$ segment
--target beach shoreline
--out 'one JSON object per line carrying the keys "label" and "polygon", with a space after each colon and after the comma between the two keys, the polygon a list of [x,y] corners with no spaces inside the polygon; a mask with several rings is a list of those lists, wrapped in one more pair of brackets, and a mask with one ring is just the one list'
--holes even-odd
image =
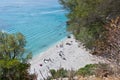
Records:
{"label": "beach shoreline", "polygon": [[56,70],[62,68],[63,68],[67,70],[76,70],[80,68],[85,66],[87,64],[92,64],[100,62],[102,60],[100,60],[94,56],[88,53],[90,52],[88,50],[87,52],[83,45],[79,43],[81,42],[76,41],[76,40],[72,34],[71,37],[67,37],[61,40],[52,46],[50,47],[45,51],[33,57],[31,61],[30,62],[31,66],[30,71],[30,73],[36,73],[38,78],[38,80],[43,80],[43,76],[45,78],[49,76],[50,76],[49,70],[51,69],[55,69]]}
{"label": "beach shoreline", "polygon": [[[32,59],[37,57],[41,55],[42,54],[43,54],[49,49],[54,46],[58,44],[62,41],[63,41],[68,37],[65,37],[61,39],[56,42],[51,44],[47,47],[42,50],[43,51],[37,51],[39,52],[35,53],[36,54],[32,56]],[[38,53],[38,54],[37,55],[37,53]]]}

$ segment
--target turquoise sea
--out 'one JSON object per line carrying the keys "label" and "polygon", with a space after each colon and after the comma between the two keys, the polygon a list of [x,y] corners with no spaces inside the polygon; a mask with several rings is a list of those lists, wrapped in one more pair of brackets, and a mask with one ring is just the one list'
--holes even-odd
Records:
{"label": "turquoise sea", "polygon": [[9,33],[21,32],[22,33],[25,35],[27,42],[27,43],[26,47],[28,51],[32,51],[33,55],[36,55],[45,50],[50,46],[54,44],[64,38],[65,38],[68,33],[67,33],[66,29],[66,25],[65,23],[67,19],[65,16],[66,11],[63,10],[61,6],[58,2],[58,0],[0,0],[0,29],[5,31]]}

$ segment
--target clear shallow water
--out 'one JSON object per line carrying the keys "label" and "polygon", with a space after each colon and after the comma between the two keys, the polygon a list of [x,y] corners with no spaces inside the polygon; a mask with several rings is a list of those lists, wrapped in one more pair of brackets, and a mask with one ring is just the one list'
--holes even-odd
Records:
{"label": "clear shallow water", "polygon": [[26,38],[27,42],[27,49],[33,52],[33,55],[35,55],[41,52],[47,48],[51,45],[57,42],[62,39],[67,35],[65,23],[67,19],[66,19],[65,15],[66,11],[64,11],[61,7],[58,2],[58,0],[0,0],[0,29],[3,30],[4,30],[10,33],[20,32],[24,34]]}

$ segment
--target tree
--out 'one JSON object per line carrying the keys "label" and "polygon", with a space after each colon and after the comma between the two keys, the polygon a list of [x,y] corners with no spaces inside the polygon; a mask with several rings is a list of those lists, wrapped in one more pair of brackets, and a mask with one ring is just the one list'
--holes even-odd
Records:
{"label": "tree", "polygon": [[107,24],[104,26],[105,30],[106,30],[104,34],[104,40],[96,40],[96,44],[97,48],[96,47],[96,52],[100,54],[102,53],[103,55],[107,55],[109,59],[110,58],[113,62],[115,62],[116,65],[120,66],[120,40],[119,42],[120,38],[120,17],[116,17],[118,18],[113,19]]}
{"label": "tree", "polygon": [[68,30],[72,32],[75,35],[76,39],[81,40],[79,41],[83,42],[87,49],[88,48],[92,50],[95,50],[93,49],[97,46],[94,45],[96,40],[99,39],[104,38],[104,34],[103,33],[105,29],[103,26],[104,25],[110,20],[114,17],[118,16],[120,13],[120,9],[119,4],[120,6],[120,1],[118,0],[93,0],[95,1],[91,0],[60,0],[60,2],[64,7],[64,8],[68,10],[69,13],[67,14],[68,20]]}
{"label": "tree", "polygon": [[24,49],[26,42],[25,38],[21,33],[11,34],[0,32],[0,80],[33,80],[35,76],[34,74],[29,74],[28,70],[30,66],[30,63],[29,65],[28,60],[32,57],[31,54],[29,54],[26,56],[24,55],[25,51],[25,47]]}

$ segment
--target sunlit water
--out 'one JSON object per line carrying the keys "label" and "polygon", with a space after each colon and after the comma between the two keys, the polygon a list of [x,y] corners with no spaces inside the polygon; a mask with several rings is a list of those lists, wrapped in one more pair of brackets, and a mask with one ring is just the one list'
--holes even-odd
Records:
{"label": "sunlit water", "polygon": [[61,6],[58,2],[58,0],[0,0],[0,29],[10,33],[20,32],[24,34],[26,38],[27,42],[27,46],[26,47],[28,51],[32,51],[33,55],[39,54],[41,52],[47,49],[48,47],[62,39],[67,35],[65,23],[66,22],[66,18],[65,15],[66,11],[64,11],[61,7]]}

